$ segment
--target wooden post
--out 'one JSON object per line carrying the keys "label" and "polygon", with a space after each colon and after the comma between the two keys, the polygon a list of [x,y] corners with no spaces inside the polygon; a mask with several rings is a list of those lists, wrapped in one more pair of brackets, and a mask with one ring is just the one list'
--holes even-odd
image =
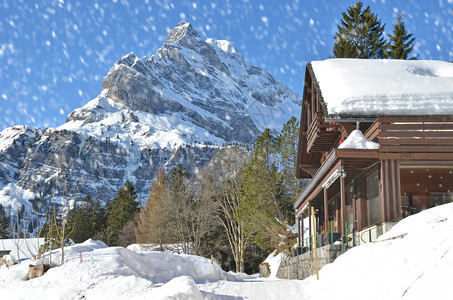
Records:
{"label": "wooden post", "polygon": [[[384,192],[382,175],[384,171],[384,161],[381,161],[381,167],[380,174],[381,174],[378,182],[379,186],[379,191],[380,209],[380,213],[381,223],[384,223],[385,221],[385,197]],[[371,221],[369,220],[368,220],[369,222]]]}
{"label": "wooden post", "polygon": [[391,186],[390,178],[390,174],[389,170],[390,164],[389,160],[383,160],[381,164],[381,175],[382,187],[382,191],[384,198],[384,215],[385,216],[381,217],[383,223],[390,220],[390,184]]}
{"label": "wooden post", "polygon": [[356,210],[356,218],[358,222],[357,223],[357,230],[360,231],[362,230],[362,221],[363,223],[362,216],[362,200],[361,193],[359,192],[357,192],[357,185],[354,189],[355,200],[356,206],[355,204]]}
{"label": "wooden post", "polygon": [[329,215],[328,208],[328,192],[327,188],[324,188],[324,228],[327,229],[329,228],[328,219],[328,213]]}
{"label": "wooden post", "polygon": [[301,248],[301,233],[300,218],[299,216],[296,216],[297,227],[298,233],[298,248]]}
{"label": "wooden post", "polygon": [[340,217],[341,219],[340,212],[340,199],[336,198],[335,200],[334,198],[335,208],[335,228],[336,232],[341,232]]}
{"label": "wooden post", "polygon": [[[309,203],[309,207],[308,205],[309,209],[309,237],[312,233],[312,215],[313,215],[311,210],[310,208],[312,204],[310,199]],[[309,238],[309,248],[312,249],[312,244]]]}
{"label": "wooden post", "polygon": [[395,214],[396,212],[395,218],[402,217],[401,197],[401,187],[400,168],[400,163],[399,159],[394,161],[395,167],[395,174],[394,172],[395,180]]}
{"label": "wooden post", "polygon": [[302,214],[304,214],[302,211],[301,216],[301,237],[302,247],[304,247],[304,224],[303,219],[304,221],[304,215]]}
{"label": "wooden post", "polygon": [[382,160],[381,165],[381,184],[380,188],[381,206],[381,221],[385,222],[393,220],[401,215],[401,198],[400,175],[399,160]]}
{"label": "wooden post", "polygon": [[344,227],[345,221],[345,211],[346,207],[345,200],[345,178],[344,180],[343,176],[340,176],[340,220],[341,233],[342,237],[345,233],[345,229]]}
{"label": "wooden post", "polygon": [[[313,234],[314,244],[315,263],[316,274],[317,276],[317,280],[319,280],[318,260],[317,253],[317,246],[316,231],[316,227],[314,226]],[[311,214],[314,224],[314,207],[311,207]]]}

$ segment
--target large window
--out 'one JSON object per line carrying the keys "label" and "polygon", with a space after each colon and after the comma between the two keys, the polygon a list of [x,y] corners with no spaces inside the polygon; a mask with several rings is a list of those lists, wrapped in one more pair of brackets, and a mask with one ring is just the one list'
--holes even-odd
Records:
{"label": "large window", "polygon": [[440,165],[425,165],[408,164],[400,166],[401,200],[402,208],[404,216],[407,216],[429,208],[447,203],[453,202],[453,165],[448,164]]}
{"label": "large window", "polygon": [[379,175],[378,170],[366,178],[367,194],[367,203],[368,221],[370,225],[379,223],[381,222],[380,209],[379,185]]}

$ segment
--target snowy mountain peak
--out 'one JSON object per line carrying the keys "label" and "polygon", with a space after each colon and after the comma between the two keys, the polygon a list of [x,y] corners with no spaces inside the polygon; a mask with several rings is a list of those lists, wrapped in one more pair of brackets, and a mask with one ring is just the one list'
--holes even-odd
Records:
{"label": "snowy mountain peak", "polygon": [[129,67],[132,67],[134,63],[138,60],[138,57],[134,54],[136,53],[131,52],[130,53],[124,56],[119,60],[117,61],[115,65],[125,65]]}
{"label": "snowy mountain peak", "polygon": [[300,114],[300,97],[275,79],[263,69],[249,65],[229,41],[209,39],[204,41],[188,22],[180,22],[169,34],[166,43],[150,58],[139,58],[133,53],[126,55],[117,62],[104,79],[103,88],[108,98],[134,112],[138,111],[158,115],[180,115],[182,119],[200,128],[204,128],[208,133],[192,137],[189,142],[202,139],[207,136],[214,136],[226,142],[251,143],[259,132],[265,128],[278,129],[292,116]]}
{"label": "snowy mountain peak", "polygon": [[230,53],[238,53],[238,51],[232,43],[226,40],[216,40],[214,39],[210,38],[205,41],[212,46],[215,46],[222,50],[222,51]]}
{"label": "snowy mountain peak", "polygon": [[171,30],[168,35],[166,41],[168,43],[175,43],[183,39],[189,40],[193,40],[202,41],[202,39],[196,31],[192,28],[191,24],[185,21],[182,21],[176,25],[176,27]]}

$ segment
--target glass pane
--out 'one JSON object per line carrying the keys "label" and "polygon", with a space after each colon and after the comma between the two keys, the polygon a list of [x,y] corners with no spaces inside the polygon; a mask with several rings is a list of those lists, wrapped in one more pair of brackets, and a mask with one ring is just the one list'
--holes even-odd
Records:
{"label": "glass pane", "polygon": [[378,170],[371,175],[367,179],[367,190],[368,216],[369,224],[376,224],[381,222],[380,214],[380,210],[379,187],[379,177]]}

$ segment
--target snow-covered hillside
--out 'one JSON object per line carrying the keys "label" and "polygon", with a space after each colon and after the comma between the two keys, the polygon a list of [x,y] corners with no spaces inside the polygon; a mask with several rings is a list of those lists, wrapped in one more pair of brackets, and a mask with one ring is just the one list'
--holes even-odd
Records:
{"label": "snow-covered hillside", "polygon": [[[66,248],[65,254],[66,262],[63,266],[53,268],[40,278],[25,281],[29,263],[25,261],[8,269],[4,266],[0,268],[0,288],[3,299],[28,299],[31,295],[35,298],[56,299],[260,299],[323,299],[451,299],[453,288],[451,281],[453,277],[453,236],[451,232],[453,225],[453,204],[446,204],[422,212],[402,220],[376,242],[355,247],[339,257],[335,262],[323,268],[320,272],[320,281],[314,276],[302,281],[294,280],[262,279],[241,274],[226,273],[208,259],[194,256],[170,254],[158,252],[136,252],[130,249],[115,247],[110,248],[101,242],[88,240],[84,243]],[[51,257],[54,262],[59,262],[59,251],[55,250]]]}

